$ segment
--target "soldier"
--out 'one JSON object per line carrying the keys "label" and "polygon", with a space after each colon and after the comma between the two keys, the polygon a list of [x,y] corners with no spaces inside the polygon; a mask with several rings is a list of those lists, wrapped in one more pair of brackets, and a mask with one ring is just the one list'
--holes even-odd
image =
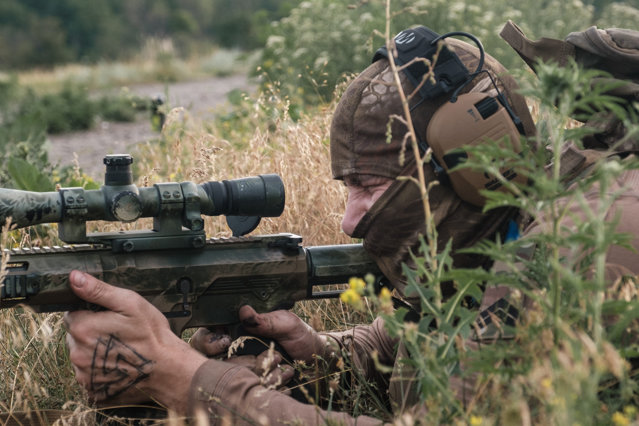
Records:
{"label": "soldier", "polygon": [[[342,225],[346,234],[364,239],[365,246],[402,296],[404,287],[400,264],[410,261],[406,248],[417,249],[417,233],[424,233],[419,195],[410,192],[416,188],[394,178],[414,174],[414,160],[408,160],[404,170],[393,160],[401,149],[397,138],[385,145],[383,128],[390,114],[400,114],[399,100],[389,85],[380,84],[391,80],[387,63],[374,63],[351,84],[337,107],[331,130],[331,154],[333,177],[343,180],[350,194]],[[339,333],[317,333],[288,310],[259,314],[245,305],[239,312],[245,327],[254,334],[275,339],[295,358],[309,362],[317,355],[329,360],[334,353],[350,353],[355,366],[368,380],[386,384],[396,414],[413,409],[419,410],[417,395],[407,372],[401,372],[398,359],[406,355],[387,334],[379,317],[370,325]],[[609,94],[626,101],[622,105],[632,113],[638,94],[639,32],[617,29],[601,30],[594,28],[570,34],[565,41],[545,39],[535,42],[528,40],[514,24],[508,23],[501,34],[530,65],[536,65],[535,59],[553,60],[567,66],[569,57],[580,61],[580,65],[610,72],[618,84],[611,86]],[[639,213],[639,169],[623,172],[606,190],[609,195],[615,194],[614,202],[606,208],[605,221],[616,224],[615,232],[630,235],[629,247],[610,246],[606,256],[606,281],[612,285],[622,276],[638,276],[639,228],[635,219]],[[469,246],[480,239],[493,237],[489,229],[498,229],[508,221],[509,212],[498,211],[482,215],[449,186],[443,183],[429,195],[441,243],[452,237],[455,248]],[[562,155],[564,174],[573,175],[587,173],[594,161],[612,156],[632,158],[639,149],[637,137],[629,132],[622,120],[609,111],[601,111],[588,117],[587,124],[597,130],[583,137],[584,151],[570,146]],[[576,231],[576,221],[585,220],[587,210],[596,211],[601,201],[601,190],[598,182],[584,194],[584,200],[560,199],[558,207],[567,209],[560,227],[566,235]],[[282,417],[277,413],[291,401],[278,396],[269,402],[266,414],[271,421],[300,420],[305,423],[323,422],[334,417],[349,424],[351,418],[318,411],[315,407],[295,405],[295,415]],[[237,407],[248,400],[227,398],[211,377],[219,377],[204,364],[192,387]],[[511,287],[496,286],[487,288],[480,310],[484,312],[511,303]],[[510,104],[523,121],[526,135],[532,135],[534,131],[521,98],[506,88]],[[453,377],[451,385],[463,402],[474,396],[474,379]],[[469,69],[473,67],[472,59],[465,56],[472,48],[452,40],[448,42]],[[544,217],[538,217],[523,230],[524,236],[543,232],[549,224]],[[395,367],[390,379],[381,377],[370,355],[375,351],[381,363]],[[488,266],[486,259],[454,256],[456,266]],[[416,129],[427,128],[434,113],[413,111]],[[196,393],[200,405],[221,415],[225,409]],[[203,352],[215,353],[216,349],[203,335],[194,344]],[[508,84],[513,82],[491,60],[490,67]],[[375,424],[376,420],[359,417],[356,423]],[[572,253],[563,250],[562,256],[584,255],[577,249]],[[435,179],[433,166],[427,166],[429,179]],[[475,338],[494,342],[495,334]],[[395,128],[392,135],[402,135],[405,129]],[[529,301],[525,300],[516,307],[529,308]],[[614,316],[605,319],[607,325],[614,324]],[[482,90],[480,80],[471,90]],[[498,264],[493,266],[494,272],[506,267]],[[467,347],[478,348],[473,340]],[[438,109],[434,102],[426,108]],[[410,305],[416,302],[403,296]],[[636,336],[627,336],[634,343]],[[238,388],[232,395],[241,394]],[[609,294],[616,298],[614,289]]]}
{"label": "soldier", "polygon": [[[407,127],[401,119],[392,121],[392,140],[387,144],[387,127],[390,117],[404,115],[400,93],[394,85],[387,52],[382,48],[374,62],[351,83],[338,104],[331,127],[331,165],[334,178],[343,181],[349,193],[342,227],[345,233],[364,240],[364,245],[405,302],[416,307],[416,301],[404,295],[405,281],[401,269],[402,262],[410,262],[410,251],[415,250],[425,229],[422,197],[416,185],[408,180],[397,180],[398,176],[416,176],[421,166],[428,182],[441,181],[430,192],[429,200],[441,247],[452,238],[454,264],[461,267],[491,266],[485,257],[459,254],[456,250],[502,233],[517,213],[511,209],[498,209],[486,214],[477,203],[477,188],[464,186],[445,172],[450,167],[441,156],[431,163],[420,166],[410,149],[403,149]],[[329,420],[351,424],[379,424],[381,420],[362,416],[354,418],[347,413],[324,411],[313,405],[301,403],[265,384],[257,373],[240,365],[208,358],[174,335],[162,314],[137,294],[111,286],[81,272],[73,271],[70,276],[73,291],[82,298],[110,309],[102,312],[79,311],[66,314],[67,341],[77,380],[86,387],[91,397],[102,403],[132,403],[151,399],[182,414],[206,413],[210,419],[227,418],[236,423],[246,422],[322,424]],[[501,65],[480,48],[446,36],[446,50],[438,51],[438,36],[427,29],[401,32],[396,40],[400,54],[399,59],[409,71],[399,73],[404,93],[420,92],[410,98],[413,127],[424,154],[439,136],[429,137],[431,120],[440,109],[469,94],[476,97],[518,135],[531,136],[535,130],[525,100],[515,91],[516,84]],[[317,354],[328,360],[342,352],[355,354],[353,362],[364,376],[376,380],[380,376],[370,355],[375,350],[381,363],[394,367],[393,378],[388,383],[388,391],[396,414],[409,409],[418,401],[418,395],[397,360],[404,356],[386,332],[381,319],[345,332],[319,334],[287,310],[258,315],[249,305],[240,309],[240,317],[249,331],[277,340],[292,358],[309,361]],[[437,83],[428,83],[421,78],[427,70],[422,61],[411,61],[422,50],[438,53],[435,72]],[[228,344],[225,338],[213,340],[212,347],[207,347],[207,337],[203,332],[198,348],[207,353],[217,353]],[[268,369],[279,362],[277,356],[262,368]]]}

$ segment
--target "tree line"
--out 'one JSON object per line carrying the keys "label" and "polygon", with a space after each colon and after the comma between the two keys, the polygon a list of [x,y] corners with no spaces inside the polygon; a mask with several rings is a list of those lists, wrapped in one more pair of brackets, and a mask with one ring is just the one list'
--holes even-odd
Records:
{"label": "tree line", "polygon": [[144,42],[150,38],[170,38],[183,54],[195,53],[198,47],[215,45],[228,48],[252,49],[262,46],[265,42],[267,30],[271,22],[287,15],[301,0],[54,0],[3,0],[0,4],[0,69],[15,70],[37,67],[48,67],[71,62],[94,62],[100,60],[122,60],[139,51]]}
{"label": "tree line", "polygon": [[[269,36],[275,35],[294,40],[292,44],[305,42],[304,49],[309,52],[317,50],[309,40],[324,44],[331,42],[340,47],[351,38],[346,31],[370,38],[370,28],[384,20],[383,1],[324,0],[309,2],[293,0],[4,0],[0,2],[0,69],[17,70],[35,67],[48,67],[71,62],[91,63],[100,60],[125,60],[140,50],[149,39],[170,39],[181,54],[187,56],[212,45],[225,48],[256,49],[266,46]],[[587,25],[611,26],[633,28],[639,20],[639,0],[537,0],[517,5],[501,0],[484,1],[395,0],[396,10],[405,9],[395,20],[398,25],[424,24],[438,31],[442,27],[475,32],[489,45],[496,44],[491,52],[499,58],[504,46],[496,43],[497,24],[512,18],[532,34],[543,36],[564,35],[568,31]],[[311,23],[294,19],[285,20],[297,9],[297,15],[310,19]],[[298,53],[293,46],[288,46],[288,53],[294,55]],[[365,17],[365,22],[356,22]]]}

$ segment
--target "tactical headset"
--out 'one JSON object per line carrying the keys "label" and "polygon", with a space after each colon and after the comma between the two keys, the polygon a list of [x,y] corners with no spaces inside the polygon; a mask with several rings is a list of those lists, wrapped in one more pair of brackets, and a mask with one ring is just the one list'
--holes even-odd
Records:
{"label": "tactical headset", "polygon": [[[458,196],[462,199],[477,206],[484,206],[485,198],[478,192],[482,189],[505,190],[498,178],[488,174],[464,168],[450,172],[452,168],[464,161],[468,157],[467,153],[459,148],[466,145],[475,145],[487,140],[503,141],[507,136],[514,151],[521,153],[520,136],[524,134],[522,123],[508,103],[505,96],[499,91],[492,76],[483,68],[485,52],[481,43],[473,34],[462,32],[452,32],[440,35],[426,27],[421,26],[401,31],[394,39],[397,51],[395,62],[398,66],[405,66],[403,70],[422,98],[412,109],[424,101],[450,94],[450,98],[433,115],[426,130],[426,141],[422,140],[419,131],[415,128],[422,155],[430,147],[432,151],[431,165],[440,181],[449,181]],[[472,40],[479,49],[480,55],[477,69],[470,73],[455,53],[443,45],[436,58],[433,72],[434,82],[424,77],[428,71],[425,61],[413,59],[424,58],[432,62],[440,41],[452,36],[463,36]],[[496,97],[480,92],[458,94],[464,87],[483,71],[488,75],[497,93]],[[525,183],[525,179],[512,169],[501,170],[505,178]],[[376,51],[373,62],[383,58],[389,59],[388,49],[384,46]]]}

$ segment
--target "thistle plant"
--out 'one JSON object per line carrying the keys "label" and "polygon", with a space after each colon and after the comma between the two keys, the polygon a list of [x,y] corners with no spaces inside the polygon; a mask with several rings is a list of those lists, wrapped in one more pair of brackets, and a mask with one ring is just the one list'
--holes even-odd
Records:
{"label": "thistle plant", "polygon": [[[637,356],[636,334],[638,313],[636,276],[622,276],[611,283],[606,257],[611,246],[629,248],[629,236],[616,231],[617,220],[608,213],[624,189],[614,185],[623,174],[639,167],[634,155],[624,159],[609,152],[596,153],[594,162],[579,173],[567,173],[562,154],[571,144],[581,149],[580,140],[597,129],[576,123],[603,112],[620,120],[627,130],[624,139],[637,138],[637,118],[631,112],[636,109],[607,94],[613,86],[602,72],[581,69],[574,63],[563,68],[542,64],[537,67],[538,80],[525,84],[524,94],[536,107],[537,136],[521,142],[523,152],[516,152],[508,141],[489,141],[467,148],[468,160],[460,166],[482,171],[499,180],[505,191],[485,191],[487,213],[496,208],[513,207],[520,211],[518,239],[485,241],[464,251],[492,258],[494,270],[455,268],[451,259],[451,241],[445,247],[437,247],[437,234],[427,200],[430,184],[421,177],[411,178],[422,190],[426,228],[419,251],[413,254],[413,267],[404,266],[408,294],[419,295],[421,303],[418,322],[405,321],[405,309],[382,313],[390,335],[398,337],[410,356],[400,361],[415,371],[415,380],[426,414],[423,420],[437,424],[457,422],[478,424],[482,423],[601,424],[627,424],[637,420],[635,393],[637,385],[628,360]],[[495,285],[510,287],[508,302],[518,313],[515,325],[506,333],[508,326],[494,317],[502,336],[489,344],[475,340],[477,310],[469,307],[468,301],[480,301],[483,289]],[[452,382],[472,378],[473,395],[470,404],[461,405]],[[430,161],[430,151],[420,155],[413,131],[405,137],[420,162]],[[442,300],[441,284],[452,281],[457,291],[450,299]],[[526,178],[524,185],[508,179],[503,172],[513,170]],[[393,120],[403,120],[411,130],[409,111]],[[399,92],[403,95],[397,69],[391,61]],[[394,47],[387,28],[385,36],[390,53]],[[585,199],[594,192],[598,198],[594,206]]]}

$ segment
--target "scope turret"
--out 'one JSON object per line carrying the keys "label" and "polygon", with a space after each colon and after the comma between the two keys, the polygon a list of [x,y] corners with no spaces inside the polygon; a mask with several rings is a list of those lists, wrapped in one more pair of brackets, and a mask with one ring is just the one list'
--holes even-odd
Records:
{"label": "scope turret", "polygon": [[133,158],[127,154],[118,154],[114,155],[108,155],[104,157],[103,161],[106,167],[105,176],[105,185],[110,186],[130,185],[133,184],[133,174],[131,169],[131,165],[133,162]]}

